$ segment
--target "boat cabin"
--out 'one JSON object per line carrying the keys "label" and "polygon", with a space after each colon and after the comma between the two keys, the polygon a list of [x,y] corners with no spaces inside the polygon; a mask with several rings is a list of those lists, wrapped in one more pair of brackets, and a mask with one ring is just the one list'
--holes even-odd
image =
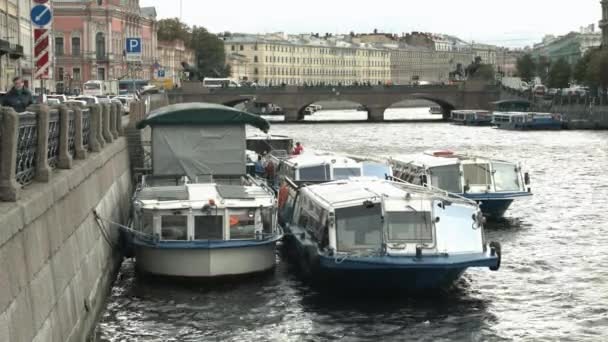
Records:
{"label": "boat cabin", "polygon": [[296,200],[292,222],[289,227],[296,235],[301,229],[317,243],[319,249],[330,255],[348,254],[381,256],[430,255],[453,253],[482,253],[483,247],[479,209],[475,203],[469,200],[450,197],[442,193],[427,188],[384,180],[360,178],[302,187]]}
{"label": "boat cabin", "polygon": [[247,136],[246,145],[247,150],[253,151],[259,155],[264,155],[268,153],[272,153],[276,155],[286,155],[290,154],[293,149],[293,139],[287,136],[281,135],[269,135],[258,134]]}
{"label": "boat cabin", "polygon": [[492,119],[492,115],[490,111],[482,110],[454,110],[451,113],[452,122],[460,124],[487,124],[491,123]]}
{"label": "boat cabin", "polygon": [[492,123],[500,128],[525,129],[561,128],[562,117],[558,114],[529,112],[495,112],[493,115]]}
{"label": "boat cabin", "polygon": [[449,151],[435,151],[421,154],[395,157],[391,159],[395,177],[413,184],[426,185],[456,194],[507,192],[526,192],[526,185],[528,181],[528,177],[522,174],[520,166],[510,162],[456,153]]}
{"label": "boat cabin", "polygon": [[336,180],[347,179],[351,177],[359,177],[363,175],[363,164],[351,158],[334,154],[318,152],[308,152],[303,154],[290,157],[290,158],[280,161],[277,172],[280,179],[288,178],[296,182],[326,182]]}
{"label": "boat cabin", "polygon": [[523,100],[500,100],[502,101],[497,101],[490,103],[491,110],[495,112],[501,112],[516,111],[525,112],[529,111],[532,105],[531,101]]}

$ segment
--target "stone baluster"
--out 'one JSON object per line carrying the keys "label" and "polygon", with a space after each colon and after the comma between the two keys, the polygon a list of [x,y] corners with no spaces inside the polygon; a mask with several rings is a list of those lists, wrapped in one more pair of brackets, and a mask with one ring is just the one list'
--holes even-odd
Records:
{"label": "stone baluster", "polygon": [[117,131],[119,136],[124,136],[124,130],[122,122],[123,122],[123,108],[121,104],[116,103],[115,105],[117,109],[117,113],[116,130]]}
{"label": "stone baluster", "polygon": [[137,101],[134,101],[130,103],[129,117],[129,121],[128,128],[133,128],[136,126],[138,118],[137,117],[139,109],[139,105]]}
{"label": "stone baluster", "polygon": [[27,111],[34,112],[37,114],[37,154],[36,173],[35,180],[41,182],[49,182],[51,175],[51,169],[48,162],[49,136],[49,130],[50,108],[44,104],[35,104],[27,108]]}
{"label": "stone baluster", "polygon": [[102,111],[102,134],[104,139],[108,144],[113,142],[113,138],[112,134],[110,130],[110,124],[111,118],[110,105],[106,103],[102,104],[101,103]]}
{"label": "stone baluster", "polygon": [[2,133],[0,136],[0,200],[7,201],[16,201],[20,198],[21,187],[16,180],[17,155],[17,151],[19,131],[19,116],[11,107],[0,107],[0,124],[2,128]]}
{"label": "stone baluster", "polygon": [[74,111],[75,138],[74,136],[75,152],[75,159],[87,159],[87,152],[84,147],[83,124],[83,115],[82,110],[79,106],[75,105],[70,108]]}
{"label": "stone baluster", "polygon": [[59,112],[59,130],[60,134],[59,145],[59,155],[58,168],[65,169],[72,169],[72,157],[69,152],[69,132],[70,110],[66,105],[62,105],[55,107]]}
{"label": "stone baluster", "polygon": [[101,105],[97,104],[89,105],[90,113],[90,128],[89,147],[92,152],[100,152],[103,147],[105,146],[105,142],[102,133],[102,114]]}
{"label": "stone baluster", "polygon": [[112,136],[114,140],[118,139],[119,136],[117,128],[118,123],[120,118],[119,117],[119,113],[117,107],[118,104],[114,103],[110,103],[109,105],[110,113],[110,131]]}

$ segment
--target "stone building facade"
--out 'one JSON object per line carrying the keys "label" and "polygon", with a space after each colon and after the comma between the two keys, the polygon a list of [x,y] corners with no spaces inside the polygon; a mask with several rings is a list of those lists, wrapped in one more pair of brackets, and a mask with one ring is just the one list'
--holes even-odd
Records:
{"label": "stone building facade", "polygon": [[12,80],[15,76],[19,75],[23,77],[27,85],[31,87],[33,79],[33,34],[30,16],[30,12],[32,4],[32,0],[0,0],[0,91],[7,91],[12,85]]}
{"label": "stone building facade", "polygon": [[[155,67],[158,66],[157,49],[157,32],[156,13],[154,8],[141,8],[138,0],[85,0],[81,1],[65,0],[54,0],[54,26],[55,78],[57,91],[74,92],[82,89],[83,83],[89,80],[105,80],[130,78],[150,80],[153,76]],[[142,63],[128,64],[124,55],[125,43],[127,37],[142,37]]]}
{"label": "stone building facade", "polygon": [[182,62],[186,62],[189,65],[194,65],[195,54],[193,50],[186,47],[183,41],[179,40],[175,40],[173,41],[158,41],[158,55],[160,67],[156,73],[154,79],[156,84],[166,89],[170,89],[176,87],[181,87],[181,83],[185,76],[183,69]]}

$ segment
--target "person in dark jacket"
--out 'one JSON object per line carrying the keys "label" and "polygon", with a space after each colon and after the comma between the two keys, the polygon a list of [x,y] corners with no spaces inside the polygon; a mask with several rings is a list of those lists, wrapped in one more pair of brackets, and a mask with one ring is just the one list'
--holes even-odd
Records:
{"label": "person in dark jacket", "polygon": [[15,77],[13,80],[13,86],[9,92],[2,98],[2,106],[12,107],[17,113],[24,112],[29,105],[33,104],[32,94],[28,89],[24,87],[24,81],[19,77]]}

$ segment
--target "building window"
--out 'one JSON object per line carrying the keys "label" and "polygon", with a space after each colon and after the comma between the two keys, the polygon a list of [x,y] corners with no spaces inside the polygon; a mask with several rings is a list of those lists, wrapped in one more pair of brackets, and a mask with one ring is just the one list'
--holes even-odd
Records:
{"label": "building window", "polygon": [[235,51],[236,50],[234,45],[231,46],[231,51]]}
{"label": "building window", "polygon": [[58,80],[61,81],[65,80],[64,79],[64,68],[60,67],[59,67],[57,72],[58,76]]}
{"label": "building window", "polygon": [[64,54],[64,41],[63,37],[56,37],[55,40],[55,54],[58,56],[63,56]]}
{"label": "building window", "polygon": [[73,78],[73,80],[78,81],[82,80],[81,79],[81,75],[80,68],[73,68],[73,74],[72,72]]}
{"label": "building window", "polygon": [[258,56],[254,56],[254,63],[258,63]]}
{"label": "building window", "polygon": [[258,68],[254,68],[254,74],[257,75],[258,75],[259,71],[258,72]]}
{"label": "building window", "polygon": [[244,50],[244,46],[242,45],[240,45],[239,48],[240,51],[243,51]]}
{"label": "building window", "polygon": [[73,37],[72,40],[72,55],[75,56],[79,56],[81,47],[80,46],[80,37]]}
{"label": "building window", "polygon": [[104,59],[106,49],[105,48],[105,36],[102,32],[98,32],[96,35],[96,51],[97,59]]}
{"label": "building window", "polygon": [[98,68],[97,71],[97,80],[105,80],[105,68]]}

